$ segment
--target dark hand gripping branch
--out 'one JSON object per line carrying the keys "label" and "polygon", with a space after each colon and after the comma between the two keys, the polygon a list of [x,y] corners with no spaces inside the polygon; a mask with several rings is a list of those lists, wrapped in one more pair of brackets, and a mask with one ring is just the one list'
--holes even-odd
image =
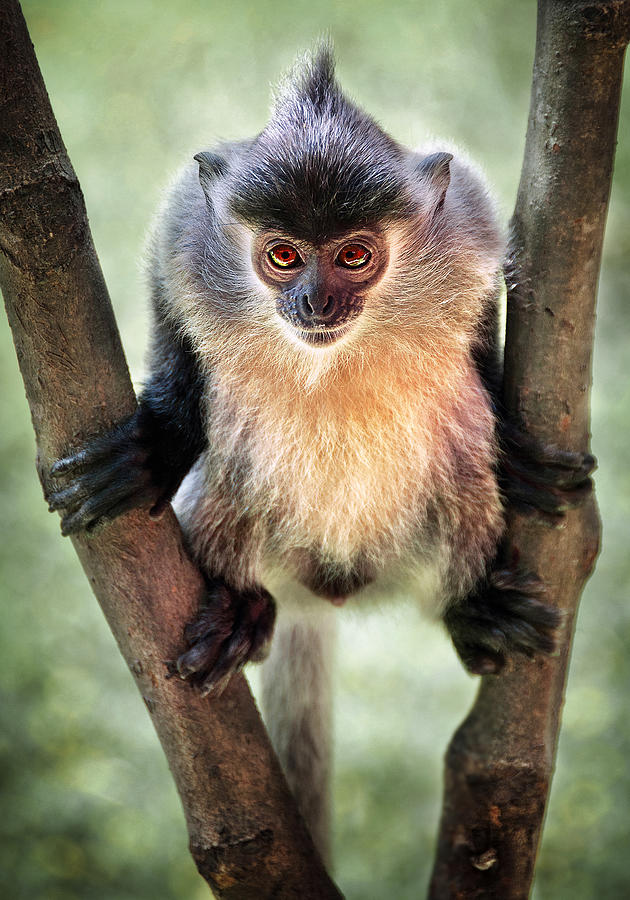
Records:
{"label": "dark hand gripping branch", "polygon": [[[487,573],[464,602],[446,609],[444,620],[456,650],[467,670],[474,675],[498,674],[504,667],[509,657],[517,653],[531,659],[538,653],[553,654],[558,647],[558,633],[563,621],[562,613],[549,603],[547,588],[534,573],[523,570],[518,561],[511,556],[506,545],[500,545],[496,558],[489,564]],[[597,465],[593,454],[564,451],[552,445],[544,445],[530,434],[522,423],[518,424],[506,413],[501,394],[502,366],[500,361],[497,304],[489,303],[480,330],[480,339],[475,351],[475,362],[485,388],[490,394],[497,419],[497,437],[499,445],[498,474],[504,501],[509,507],[543,513],[553,521],[562,518],[567,510],[578,505],[592,489],[591,474]]]}
{"label": "dark hand gripping branch", "polygon": [[155,327],[153,357],[158,363],[141,395],[136,412],[107,433],[94,439],[78,452],[56,462],[50,471],[58,487],[47,496],[50,511],[63,510],[62,533],[66,535],[85,529],[90,531],[102,521],[108,521],[133,508],[150,506],[152,515],[159,516],[206,445],[201,409],[201,385],[197,362],[187,339],[176,335],[167,323],[158,321]]}

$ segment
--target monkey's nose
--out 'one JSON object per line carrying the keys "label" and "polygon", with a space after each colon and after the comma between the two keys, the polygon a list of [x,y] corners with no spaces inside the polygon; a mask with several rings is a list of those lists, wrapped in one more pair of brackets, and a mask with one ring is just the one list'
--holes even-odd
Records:
{"label": "monkey's nose", "polygon": [[334,287],[334,294],[329,288],[323,287],[319,290],[303,282],[286,289],[276,300],[276,312],[297,330],[300,337],[308,343],[326,343],[335,339],[341,332],[341,326],[346,326],[361,314],[363,307],[363,297]]}
{"label": "monkey's nose", "polygon": [[331,294],[324,294],[320,296],[317,293],[301,292],[296,299],[296,312],[305,325],[333,324],[339,310],[339,304],[336,298]]}

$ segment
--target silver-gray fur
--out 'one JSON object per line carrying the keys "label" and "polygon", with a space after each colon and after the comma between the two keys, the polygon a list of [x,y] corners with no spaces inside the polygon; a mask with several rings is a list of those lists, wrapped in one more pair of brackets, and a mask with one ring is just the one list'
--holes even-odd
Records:
{"label": "silver-gray fur", "polygon": [[[328,604],[317,597],[363,568],[367,574],[347,603],[395,593],[395,584],[416,582],[422,602],[434,616],[473,588],[493,553],[503,525],[495,472],[496,453],[492,407],[471,356],[487,306],[492,306],[503,243],[490,197],[478,170],[449,147],[432,147],[415,154],[403,149],[344,98],[334,80],[326,52],[307,64],[279,95],[271,123],[255,141],[221,148],[200,159],[201,187],[196,167],[190,167],[177,183],[158,219],[150,268],[166,295],[165,313],[194,345],[209,386],[204,399],[210,447],[177,497],[177,509],[194,551],[206,572],[219,573],[238,589],[262,582],[281,604],[275,644],[264,672],[264,707],[272,738],[301,809],[323,854],[327,854],[329,715],[321,699],[329,694]],[[250,265],[251,233],[258,228],[273,228],[317,245],[339,230],[363,228],[377,222],[386,228],[394,251],[387,273],[367,302],[356,333],[331,352],[295,345],[277,321],[274,305]],[[328,614],[321,633],[313,611],[319,607]],[[284,624],[283,606],[296,605]]]}

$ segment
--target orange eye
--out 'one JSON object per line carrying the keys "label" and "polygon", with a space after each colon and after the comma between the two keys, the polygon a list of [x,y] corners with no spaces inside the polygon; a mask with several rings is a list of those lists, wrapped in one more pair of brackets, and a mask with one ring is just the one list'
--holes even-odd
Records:
{"label": "orange eye", "polygon": [[302,263],[302,259],[296,249],[291,244],[277,244],[268,251],[268,256],[273,265],[276,267],[285,269],[294,267]]}
{"label": "orange eye", "polygon": [[361,267],[367,264],[371,258],[371,254],[369,250],[360,244],[349,244],[342,248],[338,255],[336,260],[337,264],[344,267],[353,268]]}

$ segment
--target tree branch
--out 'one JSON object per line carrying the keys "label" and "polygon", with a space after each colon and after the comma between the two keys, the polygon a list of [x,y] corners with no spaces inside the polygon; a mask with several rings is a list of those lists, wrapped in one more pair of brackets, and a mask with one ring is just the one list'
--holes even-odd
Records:
{"label": "tree branch", "polygon": [[[508,313],[505,355],[504,396],[507,411],[542,443],[586,453],[589,441],[589,394],[596,291],[615,147],[624,51],[630,35],[630,2],[626,0],[539,0],[537,38],[530,111],[523,169],[514,216],[508,266]],[[512,553],[523,567],[537,572],[548,586],[549,595],[566,614],[566,627],[561,649],[556,658],[514,662],[504,676],[483,678],[473,709],[455,734],[447,752],[444,805],[436,861],[430,889],[431,898],[496,896],[504,900],[528,898],[554,761],[562,701],[577,605],[585,582],[593,568],[599,545],[599,521],[593,495],[556,523],[541,514],[510,511],[508,536]]]}
{"label": "tree branch", "polygon": [[[235,677],[221,699],[209,701],[179,679],[169,677],[168,663],[179,654],[184,623],[194,615],[202,586],[201,576],[186,555],[173,513],[152,523],[145,511],[125,515],[97,534],[72,539],[80,560],[150,713],[180,793],[188,826],[191,850],[200,872],[219,898],[337,898],[341,896],[325,872],[293,802],[244,679]],[[105,284],[92,243],[81,191],[58,130],[17,0],[0,0],[0,280],[36,433],[40,477],[45,485],[50,462],[133,411],[135,401]]]}

